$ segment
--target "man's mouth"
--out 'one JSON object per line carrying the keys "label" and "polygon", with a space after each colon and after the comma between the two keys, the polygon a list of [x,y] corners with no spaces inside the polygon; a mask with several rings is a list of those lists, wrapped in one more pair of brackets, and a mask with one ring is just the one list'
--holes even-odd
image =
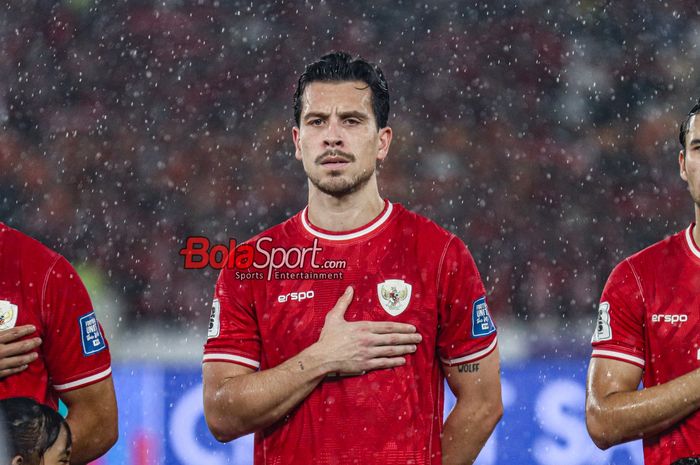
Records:
{"label": "man's mouth", "polygon": [[340,169],[348,165],[353,161],[354,157],[349,154],[340,154],[336,152],[333,152],[322,155],[317,163],[323,167],[332,170],[336,169]]}
{"label": "man's mouth", "polygon": [[334,169],[341,168],[348,165],[351,162],[347,159],[342,157],[336,156],[330,156],[323,159],[320,164],[326,168]]}

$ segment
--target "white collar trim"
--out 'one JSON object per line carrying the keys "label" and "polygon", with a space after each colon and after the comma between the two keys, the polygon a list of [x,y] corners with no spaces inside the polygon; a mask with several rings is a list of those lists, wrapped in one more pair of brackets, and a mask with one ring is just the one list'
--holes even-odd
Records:
{"label": "white collar trim", "polygon": [[313,235],[322,239],[334,241],[339,241],[355,239],[371,233],[385,223],[390,216],[393,210],[393,204],[388,201],[388,206],[380,218],[365,228],[348,234],[327,234],[314,229],[306,219],[308,207],[305,207],[301,214],[301,221],[304,228]]}
{"label": "white collar trim", "polygon": [[689,248],[694,255],[698,258],[700,258],[700,252],[693,241],[692,234],[693,224],[686,229],[686,240]]}

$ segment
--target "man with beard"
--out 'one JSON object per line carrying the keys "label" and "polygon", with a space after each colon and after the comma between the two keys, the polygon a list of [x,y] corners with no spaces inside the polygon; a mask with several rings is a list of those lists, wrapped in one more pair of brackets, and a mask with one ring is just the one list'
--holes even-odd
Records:
{"label": "man with beard", "polygon": [[[603,448],[634,439],[643,438],[645,464],[700,464],[700,346],[697,341],[700,334],[700,235],[697,224],[700,219],[700,133],[700,102],[694,106],[681,124],[679,137],[681,148],[678,158],[681,178],[686,182],[694,204],[695,221],[688,228],[649,247],[622,261],[612,272],[602,293],[597,326],[593,338],[593,352],[588,374],[586,417],[588,430],[596,445]],[[638,389],[641,380],[645,388]]]}
{"label": "man with beard", "polygon": [[[217,282],[203,364],[205,416],[209,427],[217,439],[224,442],[255,431],[255,464],[403,464],[427,465],[472,463],[502,415],[496,329],[489,315],[483,284],[470,253],[460,239],[430,221],[380,197],[375,168],[387,155],[393,134],[388,125],[389,97],[387,84],[379,67],[337,51],[308,66],[299,80],[294,100],[295,124],[293,135],[297,159],[301,161],[309,180],[308,206],[294,217],[248,241],[256,274],[224,268]],[[444,377],[457,398],[457,405],[442,425]]]}

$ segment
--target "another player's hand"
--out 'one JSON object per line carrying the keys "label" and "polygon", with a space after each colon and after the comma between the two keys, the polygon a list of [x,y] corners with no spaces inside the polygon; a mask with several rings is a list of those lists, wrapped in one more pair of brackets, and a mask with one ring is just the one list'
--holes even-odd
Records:
{"label": "another player's hand", "polygon": [[25,370],[29,364],[38,358],[38,354],[34,351],[41,343],[41,339],[37,337],[20,341],[20,339],[35,332],[36,328],[32,325],[25,325],[0,331],[0,379]]}
{"label": "another player's hand", "polygon": [[413,325],[387,321],[381,322],[365,321],[349,322],[345,320],[344,315],[353,298],[353,287],[348,287],[345,292],[338,300],[336,304],[326,316],[325,323],[316,346],[320,354],[329,364],[333,372],[345,374],[360,374],[367,371],[401,366],[406,363],[405,355],[415,352],[418,344],[422,339]]}

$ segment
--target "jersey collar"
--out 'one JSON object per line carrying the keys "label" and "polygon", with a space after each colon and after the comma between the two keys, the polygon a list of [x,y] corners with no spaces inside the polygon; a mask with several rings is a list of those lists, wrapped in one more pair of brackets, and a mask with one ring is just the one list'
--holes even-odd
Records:
{"label": "jersey collar", "polygon": [[686,230],[685,236],[688,247],[693,255],[699,259],[700,259],[700,249],[697,244],[696,244],[692,233],[696,223],[692,223]]}
{"label": "jersey collar", "polygon": [[373,220],[369,223],[359,228],[350,231],[338,232],[324,230],[312,225],[308,218],[308,205],[301,213],[301,223],[304,229],[309,233],[318,238],[333,241],[346,241],[360,238],[369,234],[381,227],[390,217],[394,208],[392,203],[385,199],[385,205],[383,211]]}

